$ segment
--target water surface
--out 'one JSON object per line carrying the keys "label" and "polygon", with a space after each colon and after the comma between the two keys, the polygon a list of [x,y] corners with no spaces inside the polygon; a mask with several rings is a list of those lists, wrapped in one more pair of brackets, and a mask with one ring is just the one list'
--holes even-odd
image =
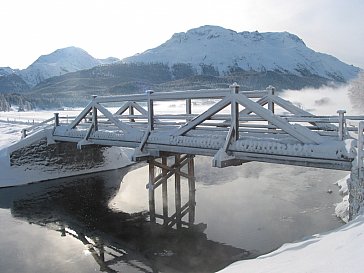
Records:
{"label": "water surface", "polygon": [[[179,230],[149,224],[148,207],[148,194],[145,186],[148,178],[148,168],[143,164],[120,170],[56,180],[16,187],[0,189],[0,262],[1,272],[50,272],[50,267],[52,272],[212,272],[220,269],[238,259],[251,258],[277,248],[284,243],[337,227],[342,224],[334,215],[334,204],[340,201],[337,188],[333,183],[346,175],[346,172],[260,163],[248,163],[242,166],[219,169],[210,167],[210,158],[198,157],[196,161],[196,221],[193,227]],[[187,181],[182,180],[182,200],[187,201]],[[160,193],[157,189],[157,210],[161,210]],[[169,195],[173,197],[173,183],[172,179],[169,183]],[[174,201],[170,198],[170,210],[173,211]]]}

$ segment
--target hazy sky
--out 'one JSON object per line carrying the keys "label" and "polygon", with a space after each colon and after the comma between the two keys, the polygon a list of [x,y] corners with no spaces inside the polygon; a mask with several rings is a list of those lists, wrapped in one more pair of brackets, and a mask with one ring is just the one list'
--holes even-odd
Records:
{"label": "hazy sky", "polygon": [[176,32],[182,32],[204,25],[217,25],[237,31],[286,31],[296,34],[312,49],[333,55],[345,62],[364,68],[364,0],[210,0],[206,1],[188,0],[181,1],[161,0],[4,0],[0,2],[0,66],[9,66],[13,68],[25,68],[43,54],[48,54],[59,48],[74,46],[82,48],[97,58],[115,57],[124,58],[157,46],[169,39]]}

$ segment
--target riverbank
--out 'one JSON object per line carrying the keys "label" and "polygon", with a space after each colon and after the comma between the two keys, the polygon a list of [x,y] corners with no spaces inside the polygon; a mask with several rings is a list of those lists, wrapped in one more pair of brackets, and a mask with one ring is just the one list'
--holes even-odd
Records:
{"label": "riverbank", "polygon": [[[47,180],[79,175],[102,171],[117,169],[124,167],[131,164],[130,158],[132,150],[128,149],[123,149],[116,147],[111,147],[104,151],[103,152],[103,163],[93,168],[78,169],[66,168],[62,168],[65,166],[47,166],[47,164],[37,164],[33,166],[10,166],[8,147],[20,140],[21,132],[22,129],[31,126],[25,122],[19,121],[0,121],[0,171],[1,175],[0,180],[0,187],[5,187],[25,184]],[[33,156],[39,161],[40,156],[38,153]]]}

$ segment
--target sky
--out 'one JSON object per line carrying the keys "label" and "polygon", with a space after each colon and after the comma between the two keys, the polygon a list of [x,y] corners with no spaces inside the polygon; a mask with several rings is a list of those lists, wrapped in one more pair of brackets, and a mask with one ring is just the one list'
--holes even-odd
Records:
{"label": "sky", "polygon": [[299,36],[313,50],[332,55],[347,63],[364,68],[364,0],[356,0],[222,0],[197,1],[193,0],[176,1],[158,0],[14,0],[9,1],[3,0],[0,4],[0,67],[25,68],[35,61],[39,56],[51,53],[57,49],[72,46],[80,47],[96,58],[116,57],[121,59],[160,45],[177,32],[185,32],[190,29],[206,25],[215,25],[234,30],[238,32],[245,31],[274,32],[288,31]]}

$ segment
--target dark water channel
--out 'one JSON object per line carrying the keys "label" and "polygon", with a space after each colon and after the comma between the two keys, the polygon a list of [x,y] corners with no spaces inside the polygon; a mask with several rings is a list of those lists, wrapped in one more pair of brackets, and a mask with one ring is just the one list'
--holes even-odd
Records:
{"label": "dark water channel", "polygon": [[[196,161],[196,222],[192,227],[178,230],[148,223],[148,194],[145,186],[148,178],[148,168],[144,165],[138,165],[120,170],[56,180],[16,187],[0,189],[0,273],[51,272],[214,272],[239,259],[252,258],[277,248],[284,243],[294,241],[313,234],[335,228],[342,224],[334,215],[334,204],[341,200],[337,188],[333,183],[345,176],[346,172],[258,163],[249,163],[242,166],[222,169],[210,168],[210,158],[199,157]],[[188,196],[182,186],[182,197],[184,201]],[[157,210],[162,206],[157,193]]]}

